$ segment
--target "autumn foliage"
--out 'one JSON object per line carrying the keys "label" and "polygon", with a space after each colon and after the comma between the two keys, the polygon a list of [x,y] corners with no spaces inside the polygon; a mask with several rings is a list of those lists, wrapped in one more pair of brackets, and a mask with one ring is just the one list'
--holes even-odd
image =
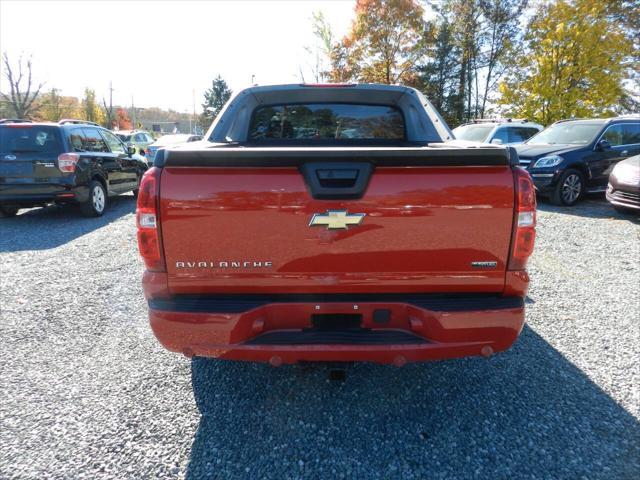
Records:
{"label": "autumn foliage", "polygon": [[588,0],[570,1],[560,0],[551,4],[539,6],[525,36],[525,49],[514,61],[514,68],[510,77],[500,85],[500,104],[508,106],[509,111],[515,115],[530,118],[545,124],[564,118],[577,117],[610,116],[624,111],[623,105],[627,96],[623,83],[626,70],[633,59],[633,45],[620,23],[609,21],[607,2]]}
{"label": "autumn foliage", "polygon": [[116,111],[116,115],[114,121],[117,126],[119,130],[129,130],[133,128],[131,120],[127,112],[124,108],[118,108]]}
{"label": "autumn foliage", "polygon": [[425,55],[426,37],[423,8],[414,0],[357,0],[355,8],[355,17],[350,32],[335,49],[333,58],[335,67],[332,72],[334,80],[355,79],[362,82],[394,84],[396,83],[411,84],[415,83],[416,74],[415,65]]}
{"label": "autumn foliage", "polygon": [[[609,115],[639,110],[637,96],[630,93],[634,80],[638,89],[640,76],[637,67],[639,61],[638,12],[633,0],[556,0],[537,3],[535,9],[529,7],[529,0],[446,0],[424,3],[413,0],[357,0],[350,30],[344,38],[325,49],[330,68],[324,77],[337,82],[371,82],[414,86],[426,94],[449,123],[454,126],[468,119],[494,115],[506,115],[524,117],[546,124],[562,118]],[[314,32],[324,45],[333,37],[320,16],[315,16]],[[436,18],[425,16],[424,4],[436,12]]]}

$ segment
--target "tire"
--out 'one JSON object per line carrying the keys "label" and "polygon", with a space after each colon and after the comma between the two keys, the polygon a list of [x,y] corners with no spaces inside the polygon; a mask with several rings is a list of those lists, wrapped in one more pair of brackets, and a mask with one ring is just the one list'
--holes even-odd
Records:
{"label": "tire", "polygon": [[89,198],[87,201],[80,204],[81,213],[85,216],[90,217],[98,217],[103,215],[107,205],[107,194],[106,190],[101,182],[94,180],[92,180],[89,185]]}
{"label": "tire", "polygon": [[556,205],[567,206],[573,206],[584,196],[585,190],[585,179],[583,174],[579,170],[573,169],[567,169],[561,176],[551,197],[551,202]]}
{"label": "tire", "polygon": [[19,206],[9,205],[0,205],[0,212],[1,216],[9,218],[10,217],[15,217],[17,214],[19,210]]}

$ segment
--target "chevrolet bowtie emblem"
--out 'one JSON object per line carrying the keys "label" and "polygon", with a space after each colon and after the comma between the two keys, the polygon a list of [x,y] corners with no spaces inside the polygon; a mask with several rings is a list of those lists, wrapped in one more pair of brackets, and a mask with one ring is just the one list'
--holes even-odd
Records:
{"label": "chevrolet bowtie emblem", "polygon": [[366,214],[362,213],[350,214],[345,210],[329,210],[325,213],[320,214],[318,213],[314,214],[308,226],[325,226],[329,229],[346,229],[351,225],[359,225],[363,220]]}

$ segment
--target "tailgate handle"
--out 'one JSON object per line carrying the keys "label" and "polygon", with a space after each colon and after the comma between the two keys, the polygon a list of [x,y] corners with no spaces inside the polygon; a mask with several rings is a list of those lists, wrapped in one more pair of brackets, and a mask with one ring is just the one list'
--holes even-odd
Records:
{"label": "tailgate handle", "polygon": [[363,196],[374,169],[373,165],[368,162],[310,162],[302,165],[300,169],[305,179],[307,185],[313,197],[317,199],[355,199]]}
{"label": "tailgate handle", "polygon": [[358,177],[358,169],[320,169],[315,171],[321,186],[327,188],[346,188],[353,187]]}

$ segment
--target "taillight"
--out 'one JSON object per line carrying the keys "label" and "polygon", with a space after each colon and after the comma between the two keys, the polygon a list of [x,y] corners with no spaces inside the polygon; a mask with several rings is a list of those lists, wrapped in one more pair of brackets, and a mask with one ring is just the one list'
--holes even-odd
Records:
{"label": "taillight", "polygon": [[516,167],[514,174],[515,180],[515,197],[516,203],[515,207],[514,230],[508,270],[525,270],[529,256],[533,253],[535,238],[536,212],[536,201],[535,188],[532,180],[528,172],[520,167]]}
{"label": "taillight", "polygon": [[61,172],[70,173],[74,172],[77,164],[80,158],[79,154],[75,153],[63,153],[58,156],[58,167]]}
{"label": "taillight", "polygon": [[159,192],[160,169],[152,166],[143,176],[140,183],[137,204],[136,216],[138,231],[137,235],[139,250],[142,257],[148,270],[153,271],[165,271],[165,263],[162,252],[162,247],[160,234],[158,226],[158,211],[157,211]]}

